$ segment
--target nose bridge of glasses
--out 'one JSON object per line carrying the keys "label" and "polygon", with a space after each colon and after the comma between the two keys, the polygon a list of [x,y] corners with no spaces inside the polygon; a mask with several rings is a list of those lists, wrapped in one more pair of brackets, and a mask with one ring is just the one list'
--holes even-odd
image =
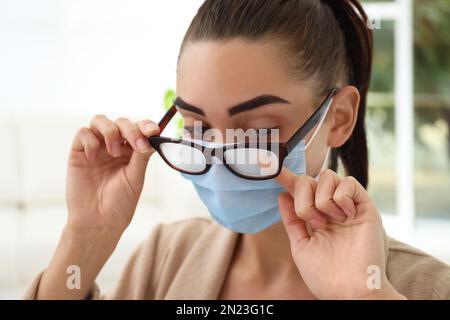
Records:
{"label": "nose bridge of glasses", "polygon": [[225,152],[228,150],[234,150],[240,146],[239,144],[227,144],[211,146],[212,145],[208,146],[197,144],[192,144],[191,146],[196,148],[200,148],[204,157],[205,157],[206,163],[211,164],[222,164],[226,163],[225,159],[224,158]]}
{"label": "nose bridge of glasses", "polygon": [[226,149],[226,146],[218,146],[210,147],[202,146],[202,152],[205,158],[207,164],[222,164],[225,162],[224,159],[224,153]]}

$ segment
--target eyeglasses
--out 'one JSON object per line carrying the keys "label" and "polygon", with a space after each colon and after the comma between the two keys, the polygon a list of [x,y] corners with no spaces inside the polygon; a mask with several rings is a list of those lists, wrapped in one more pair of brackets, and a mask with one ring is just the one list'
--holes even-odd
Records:
{"label": "eyeglasses", "polygon": [[[214,157],[221,157],[222,163],[234,174],[239,177],[251,180],[265,180],[274,178],[280,174],[283,164],[285,158],[305,137],[316,125],[322,123],[335,95],[338,91],[338,88],[333,88],[325,99],[321,104],[307,120],[291,137],[287,142],[283,143],[277,142],[259,143],[236,143],[220,145],[218,147],[214,144],[201,141],[173,138],[158,136],[153,136],[148,138],[151,145],[171,168],[186,174],[200,175],[206,173],[211,168]],[[159,123],[160,133],[162,133],[164,129],[177,112],[176,106],[172,105]],[[318,125],[310,140],[311,142],[321,125]]]}

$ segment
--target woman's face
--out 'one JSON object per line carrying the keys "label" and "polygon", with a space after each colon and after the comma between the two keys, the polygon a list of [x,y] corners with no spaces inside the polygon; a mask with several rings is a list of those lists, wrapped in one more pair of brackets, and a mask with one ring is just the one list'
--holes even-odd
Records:
{"label": "woman's face", "polygon": [[[186,127],[192,126],[195,121],[201,121],[204,128],[213,128],[219,130],[225,138],[225,129],[265,129],[278,128],[281,142],[286,142],[307,119],[318,106],[323,98],[317,99],[312,90],[305,85],[291,79],[282,65],[283,61],[278,59],[274,49],[265,44],[238,40],[223,42],[210,41],[189,43],[185,46],[178,65],[177,86],[177,95],[181,100],[201,110],[188,110],[176,106],[183,118]],[[307,173],[313,176],[317,174],[326,155],[330,130],[330,122],[328,118],[307,150]],[[274,101],[249,110],[229,113],[229,108],[263,95],[269,95],[278,97],[286,101]],[[311,133],[306,137],[308,141]]]}

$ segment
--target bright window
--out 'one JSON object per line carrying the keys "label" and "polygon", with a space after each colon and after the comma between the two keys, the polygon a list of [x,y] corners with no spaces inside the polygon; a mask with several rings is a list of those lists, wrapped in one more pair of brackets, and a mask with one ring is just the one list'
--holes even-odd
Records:
{"label": "bright window", "polygon": [[412,243],[426,250],[439,253],[443,243],[450,243],[448,232],[450,225],[450,137],[449,133],[450,113],[450,60],[447,53],[450,48],[450,41],[446,32],[449,27],[450,1],[398,0],[378,2],[365,0],[364,5],[372,21],[378,22],[379,29],[374,29],[375,48],[374,57],[374,68],[367,121],[369,140],[371,180],[369,184],[369,191],[383,214],[386,227],[391,235]]}

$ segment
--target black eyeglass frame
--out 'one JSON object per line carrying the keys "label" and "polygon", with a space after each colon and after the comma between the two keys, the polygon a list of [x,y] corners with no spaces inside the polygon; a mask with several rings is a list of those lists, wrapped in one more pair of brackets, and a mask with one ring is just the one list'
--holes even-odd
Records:
{"label": "black eyeglass frame", "polygon": [[[212,166],[211,161],[215,154],[223,154],[230,149],[255,148],[255,143],[243,143],[229,144],[216,148],[211,148],[195,142],[176,138],[164,137],[159,135],[150,137],[148,139],[151,145],[168,165],[175,170],[187,174],[198,175],[205,174]],[[274,178],[280,174],[284,160],[291,150],[295,148],[304,138],[320,121],[331,104],[334,97],[339,89],[335,87],[330,90],[326,98],[314,112],[306,121],[291,137],[287,142],[281,143],[282,142],[275,143],[267,142],[261,145],[257,144],[257,149],[268,150],[278,150],[279,165],[276,173],[272,175],[259,177],[244,175],[236,171],[227,163],[224,156],[222,160],[223,164],[235,175],[242,178],[252,180],[266,180]],[[205,169],[198,172],[194,172],[186,171],[174,166],[165,156],[160,147],[164,143],[178,143],[192,147],[202,151],[206,161]],[[161,134],[177,111],[175,103],[169,109],[158,124]],[[208,152],[204,153],[206,149]]]}

